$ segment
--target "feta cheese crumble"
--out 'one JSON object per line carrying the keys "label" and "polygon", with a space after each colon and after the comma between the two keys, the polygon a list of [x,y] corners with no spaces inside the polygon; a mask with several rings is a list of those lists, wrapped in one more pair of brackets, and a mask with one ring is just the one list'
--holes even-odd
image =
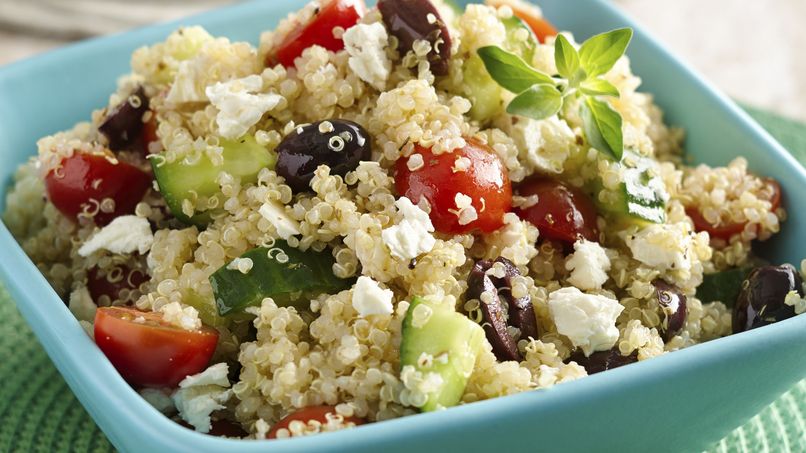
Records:
{"label": "feta cheese crumble", "polygon": [[283,206],[275,202],[266,202],[259,209],[259,213],[274,226],[280,238],[287,240],[289,237],[300,234],[299,226],[299,222],[289,217],[285,212]]}
{"label": "feta cheese crumble", "polygon": [[353,290],[352,305],[362,318],[371,315],[388,315],[394,312],[392,303],[393,295],[393,291],[388,289],[382,289],[378,282],[369,277],[363,276],[359,276]]}
{"label": "feta cheese crumble", "polygon": [[646,227],[628,239],[627,244],[635,259],[646,265],[657,269],[662,272],[669,270],[691,270],[691,262],[689,257],[691,253],[692,241],[691,235],[686,225],[682,223],[676,224],[653,224]]}
{"label": "feta cheese crumble", "polygon": [[225,82],[218,82],[206,88],[205,92],[210,101],[219,111],[216,117],[219,133],[223,138],[235,139],[244,135],[251,127],[257,123],[266,112],[274,108],[282,100],[282,96],[274,93],[262,94],[252,94],[260,91],[263,86],[263,81],[260,75],[251,75],[246,77]]}
{"label": "feta cheese crumble", "polygon": [[619,331],[615,324],[617,318],[624,308],[617,300],[600,295],[587,294],[574,287],[566,287],[550,293],[548,302],[550,314],[556,326],[559,333],[569,338],[574,346],[581,348],[586,357],[596,351],[603,351],[611,349],[619,338]]}
{"label": "feta cheese crumble", "polygon": [[159,311],[163,314],[163,319],[170,324],[185,330],[191,331],[201,329],[202,323],[198,316],[198,311],[192,307],[184,307],[178,302],[172,302],[160,307]]}
{"label": "feta cheese crumble", "polygon": [[211,415],[214,411],[226,408],[224,404],[233,396],[229,381],[226,377],[228,373],[228,367],[226,363],[220,363],[210,367],[201,373],[185,378],[179,385],[179,389],[173,394],[172,398],[181,418],[191,425],[199,432],[206,433],[211,430]]}
{"label": "feta cheese crumble", "polygon": [[383,91],[391,70],[392,64],[385,51],[388,41],[387,33],[383,24],[377,22],[370,24],[358,24],[346,30],[342,37],[347,52],[350,56],[348,62],[350,69],[362,80],[379,90]]}
{"label": "feta cheese crumble", "polygon": [[567,281],[576,287],[585,290],[599,289],[607,281],[608,277],[607,273],[610,269],[611,265],[610,261],[604,249],[596,242],[579,239],[574,245],[575,252],[571,254],[566,262],[565,267],[572,273]]}
{"label": "feta cheese crumble", "polygon": [[431,235],[434,229],[428,214],[405,197],[401,197],[395,203],[399,213],[403,215],[403,219],[396,225],[383,229],[381,235],[383,241],[389,249],[392,255],[403,260],[410,260],[424,253],[431,252],[437,240]]}
{"label": "feta cheese crumble", "polygon": [[149,220],[133,215],[119,216],[87,240],[78,250],[78,254],[83,257],[89,256],[99,250],[106,250],[115,254],[129,254],[137,251],[142,255],[149,251],[154,239]]}

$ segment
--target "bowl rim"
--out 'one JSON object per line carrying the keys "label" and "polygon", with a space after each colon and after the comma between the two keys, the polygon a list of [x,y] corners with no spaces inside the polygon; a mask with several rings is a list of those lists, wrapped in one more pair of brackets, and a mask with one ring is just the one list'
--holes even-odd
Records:
{"label": "bowl rim", "polygon": [[[245,452],[263,451],[266,447],[263,441],[226,439],[209,436],[181,427],[156,410],[125,382],[85,332],[43,276],[13,238],[5,225],[0,222],[0,248],[7,251],[0,261],[0,273],[13,300],[75,394],[116,447],[123,449],[131,445],[106,417],[125,422],[128,431],[135,433],[160,433],[152,439],[140,439],[140,446],[150,445],[179,451],[189,449],[212,449]],[[751,349],[773,338],[777,341],[792,341],[806,333],[806,315],[759,329],[710,341],[655,358],[552,387],[454,407],[450,410],[416,415],[366,425],[356,429],[291,440],[276,440],[270,446],[276,451],[327,450],[336,445],[344,449],[383,445],[414,432],[424,436],[437,435],[440,431],[482,421],[498,413],[531,413],[537,410],[550,410],[551,406],[592,398],[618,384],[655,379],[676,368],[707,365],[715,356],[723,356],[727,350]],[[53,59],[81,54],[125,37],[135,39],[164,33],[181,24],[192,22],[209,22],[215,15],[221,20],[250,11],[261,0],[254,0],[217,9],[175,21],[85,41],[0,67],[0,90],[4,80],[48,66]],[[800,179],[806,182],[806,171],[764,130],[743,111],[658,42],[639,25],[606,0],[587,0],[609,12],[631,28],[657,52],[676,63],[705,92],[738,123],[752,135],[782,163],[795,167]]]}

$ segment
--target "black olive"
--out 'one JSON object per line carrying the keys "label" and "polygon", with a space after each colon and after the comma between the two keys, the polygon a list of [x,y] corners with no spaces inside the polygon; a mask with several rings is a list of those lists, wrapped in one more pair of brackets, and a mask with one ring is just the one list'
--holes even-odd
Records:
{"label": "black olive", "polygon": [[612,369],[638,361],[638,356],[636,351],[627,356],[622,355],[616,347],[609,350],[595,352],[586,357],[583,352],[579,349],[572,353],[567,362],[574,362],[584,367],[589,375]]}
{"label": "black olive", "polygon": [[791,291],[797,291],[799,295],[803,297],[803,281],[796,269],[791,264],[785,264],[778,266],[765,266],[754,269],[743,283],[734,307],[733,318],[733,333],[749,330],[789,318],[795,315],[794,307],[785,304],[786,295]]}
{"label": "black olive", "polygon": [[[534,310],[529,296],[515,299],[511,294],[512,278],[521,275],[516,266],[506,258],[500,257],[494,261],[504,265],[505,275],[502,279],[486,273],[493,267],[494,262],[483,260],[476,262],[468,278],[468,289],[465,298],[478,300],[484,322],[483,327],[487,337],[497,358],[502,361],[513,360],[519,361],[523,359],[518,349],[516,341],[510,336],[507,330],[508,324],[520,329],[520,339],[538,338],[538,330]],[[487,303],[481,301],[482,293],[490,294],[493,298]]]}
{"label": "black olive", "polygon": [[428,56],[431,72],[435,75],[446,75],[448,71],[448,62],[451,55],[451,40],[448,29],[435,6],[428,0],[378,0],[377,6],[388,31],[398,39],[398,51],[403,54],[411,50],[415,40],[426,40],[431,44],[432,50]]}
{"label": "black olive", "polygon": [[146,96],[143,88],[139,87],[138,89],[123,101],[108,112],[104,120],[101,124],[98,129],[107,139],[109,143],[109,148],[114,151],[124,150],[136,142],[139,138],[144,125],[143,121],[143,117],[149,108],[149,100]]}
{"label": "black olive", "polygon": [[655,296],[661,309],[664,318],[659,329],[664,341],[668,341],[682,330],[685,324],[687,313],[687,297],[675,286],[669,284],[662,280],[658,279],[652,282],[655,289]]}
{"label": "black olive", "polygon": [[278,158],[276,169],[277,174],[283,177],[294,192],[302,192],[310,190],[309,185],[317,168],[321,165],[330,166],[331,174],[343,176],[356,168],[361,161],[371,159],[371,143],[370,136],[362,126],[350,121],[338,119],[333,119],[299,126],[282,140],[277,148]]}

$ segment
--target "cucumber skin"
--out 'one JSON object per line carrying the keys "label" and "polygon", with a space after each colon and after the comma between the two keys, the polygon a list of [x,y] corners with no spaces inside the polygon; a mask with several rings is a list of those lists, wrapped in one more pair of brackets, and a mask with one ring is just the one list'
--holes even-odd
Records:
{"label": "cucumber skin", "polygon": [[[246,275],[235,269],[228,269],[225,264],[209,277],[212,287],[219,316],[230,316],[237,313],[242,313],[248,306],[259,306],[264,298],[271,297],[278,306],[293,306],[303,309],[308,309],[309,299],[323,293],[332,294],[351,287],[355,279],[341,279],[333,275],[332,268],[334,260],[328,252],[301,251],[289,246],[285,241],[277,240],[271,249],[259,247],[245,253],[239,258],[250,258],[254,265]],[[280,250],[289,257],[287,263],[280,263],[275,259]],[[269,259],[268,254],[270,250],[273,258]]]}
{"label": "cucumber skin", "polygon": [[[403,321],[400,352],[401,368],[409,364],[421,372],[435,372],[442,376],[443,384],[440,389],[430,394],[425,405],[419,408],[423,413],[456,405],[461,399],[469,377],[473,370],[477,356],[481,350],[485,335],[481,326],[449,307],[441,307],[428,303],[425,299],[414,297]],[[420,327],[413,326],[413,312],[416,307],[423,304],[428,305],[433,311],[426,324]],[[417,365],[418,359],[423,352],[436,357],[444,353],[448,353],[448,360],[444,363],[439,363],[435,360],[431,367],[424,368]]]}
{"label": "cucumber skin", "polygon": [[176,218],[185,224],[204,228],[211,220],[211,212],[199,212],[190,217],[183,213],[182,204],[185,199],[190,198],[192,192],[204,197],[216,196],[221,190],[216,180],[222,171],[240,178],[242,185],[254,184],[261,169],[266,168],[274,168],[276,161],[275,153],[258,144],[253,136],[245,136],[237,140],[219,140],[223,150],[224,165],[220,166],[213,165],[209,158],[204,155],[197,163],[191,164],[180,161],[169,163],[158,163],[155,159],[151,159],[154,175],[161,193],[172,213]]}
{"label": "cucumber skin", "polygon": [[703,304],[718,301],[723,303],[729,308],[733,307],[740,291],[742,284],[753,268],[751,267],[741,267],[711,274],[704,275],[703,282],[697,289],[696,296]]}

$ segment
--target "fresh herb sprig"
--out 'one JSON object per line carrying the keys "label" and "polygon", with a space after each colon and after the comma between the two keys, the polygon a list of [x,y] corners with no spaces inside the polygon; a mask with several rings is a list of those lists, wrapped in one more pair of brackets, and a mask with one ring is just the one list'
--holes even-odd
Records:
{"label": "fresh herb sprig", "polygon": [[590,145],[620,162],[624,152],[621,115],[600,97],[606,96],[619,97],[618,89],[601,76],[607,73],[624,54],[634,33],[630,28],[621,28],[591,37],[577,49],[561,34],[555,38],[555,59],[558,75],[553,77],[532,67],[519,56],[496,46],[481,47],[477,51],[492,79],[505,89],[517,94],[507,107],[508,113],[539,120],[558,114],[567,100],[580,98],[580,115],[582,119],[584,132]]}

